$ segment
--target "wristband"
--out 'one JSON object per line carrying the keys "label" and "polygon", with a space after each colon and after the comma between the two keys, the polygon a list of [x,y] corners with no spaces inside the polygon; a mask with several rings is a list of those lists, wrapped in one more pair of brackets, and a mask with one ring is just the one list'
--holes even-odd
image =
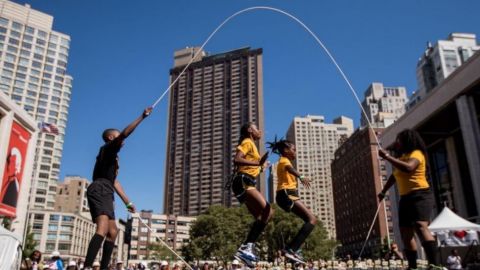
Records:
{"label": "wristband", "polygon": [[126,208],[131,208],[129,207],[133,206],[133,202],[127,202],[129,203],[125,204]]}
{"label": "wristband", "polygon": [[298,178],[301,180],[305,179],[304,178],[304,176],[300,175]]}

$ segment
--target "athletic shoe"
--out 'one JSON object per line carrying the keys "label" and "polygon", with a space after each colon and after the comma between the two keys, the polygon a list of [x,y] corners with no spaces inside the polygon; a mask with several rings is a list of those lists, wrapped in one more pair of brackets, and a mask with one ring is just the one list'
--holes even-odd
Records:
{"label": "athletic shoe", "polygon": [[302,256],[297,252],[294,252],[292,249],[288,248],[282,250],[282,254],[287,258],[297,263],[305,264],[306,263]]}
{"label": "athletic shoe", "polygon": [[254,244],[252,243],[248,243],[246,244],[242,244],[238,250],[236,255],[247,259],[251,261],[255,261],[256,262],[258,260],[255,254],[254,253]]}
{"label": "athletic shoe", "polygon": [[242,256],[238,253],[234,255],[234,258],[238,260],[243,262],[248,268],[255,268],[255,266],[254,261],[252,261]]}

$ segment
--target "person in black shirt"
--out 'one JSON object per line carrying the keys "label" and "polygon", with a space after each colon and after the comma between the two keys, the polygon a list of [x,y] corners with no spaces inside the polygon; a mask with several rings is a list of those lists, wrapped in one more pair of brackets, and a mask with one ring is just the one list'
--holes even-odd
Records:
{"label": "person in black shirt", "polygon": [[100,269],[107,269],[112,254],[117,233],[114,211],[114,192],[116,191],[126,206],[129,212],[135,213],[136,209],[125,193],[120,183],[117,179],[118,169],[118,153],[123,145],[125,140],[135,129],[151,112],[153,108],[148,108],[143,111],[142,115],[135,120],[121,132],[116,129],[107,129],[103,132],[102,137],[105,143],[100,149],[96,159],[92,178],[94,182],[87,188],[87,198],[93,222],[96,223],[96,232],[89,244],[85,261],[84,268],[91,268],[104,239],[102,256]]}

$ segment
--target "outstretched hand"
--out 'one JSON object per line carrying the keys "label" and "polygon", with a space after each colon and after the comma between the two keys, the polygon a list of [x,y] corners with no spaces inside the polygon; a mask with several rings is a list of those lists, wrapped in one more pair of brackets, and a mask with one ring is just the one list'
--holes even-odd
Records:
{"label": "outstretched hand", "polygon": [[153,107],[149,107],[145,109],[142,114],[143,118],[145,118],[149,116],[153,110]]}

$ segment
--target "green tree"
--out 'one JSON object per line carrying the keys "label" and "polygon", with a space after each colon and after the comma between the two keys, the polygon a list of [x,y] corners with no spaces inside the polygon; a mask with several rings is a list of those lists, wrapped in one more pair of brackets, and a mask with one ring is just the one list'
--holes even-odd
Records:
{"label": "green tree", "polygon": [[[275,214],[273,219],[268,225],[262,240],[267,244],[268,248],[266,253],[268,260],[273,260],[277,255],[277,251],[283,249],[295,236],[303,224],[303,220],[292,213],[287,213],[275,205],[274,204]],[[333,250],[337,244],[335,240],[328,239],[328,235],[322,223],[319,221],[312,232],[307,239],[302,248],[303,255],[307,259],[317,259],[321,258],[325,259],[330,258]]]}
{"label": "green tree", "polygon": [[[205,213],[199,216],[190,229],[190,240],[182,249],[183,256],[189,261],[193,261],[201,259],[211,259],[224,262],[225,263],[231,260],[233,255],[238,247],[245,238],[253,220],[252,216],[248,212],[245,206],[239,207],[228,208],[221,206],[211,206]],[[303,223],[301,219],[290,213],[288,213],[273,205],[275,210],[275,214],[273,219],[266,228],[265,232],[256,244],[258,253],[261,259],[271,260],[277,256],[277,252],[293,239]],[[335,240],[329,240],[326,231],[320,221],[312,232],[302,249],[305,258],[310,258],[314,259],[331,257],[332,252],[336,244]]]}
{"label": "green tree", "polygon": [[231,260],[233,255],[240,244],[248,228],[247,220],[249,214],[244,207],[228,208],[215,205],[209,208],[205,214],[198,216],[196,221],[192,225],[190,232],[190,240],[184,247],[181,252],[188,260],[211,259],[226,263]]}
{"label": "green tree", "polygon": [[169,257],[172,258],[175,256],[173,254],[166,246],[159,242],[155,242],[153,243],[149,243],[151,244],[147,247],[148,253],[148,258],[146,259],[158,260]]}
{"label": "green tree", "polygon": [[22,255],[24,259],[30,256],[36,248],[38,244],[38,242],[34,239],[34,235],[32,231],[31,233],[31,228],[29,225],[27,228],[27,231],[24,243],[22,253]]}

